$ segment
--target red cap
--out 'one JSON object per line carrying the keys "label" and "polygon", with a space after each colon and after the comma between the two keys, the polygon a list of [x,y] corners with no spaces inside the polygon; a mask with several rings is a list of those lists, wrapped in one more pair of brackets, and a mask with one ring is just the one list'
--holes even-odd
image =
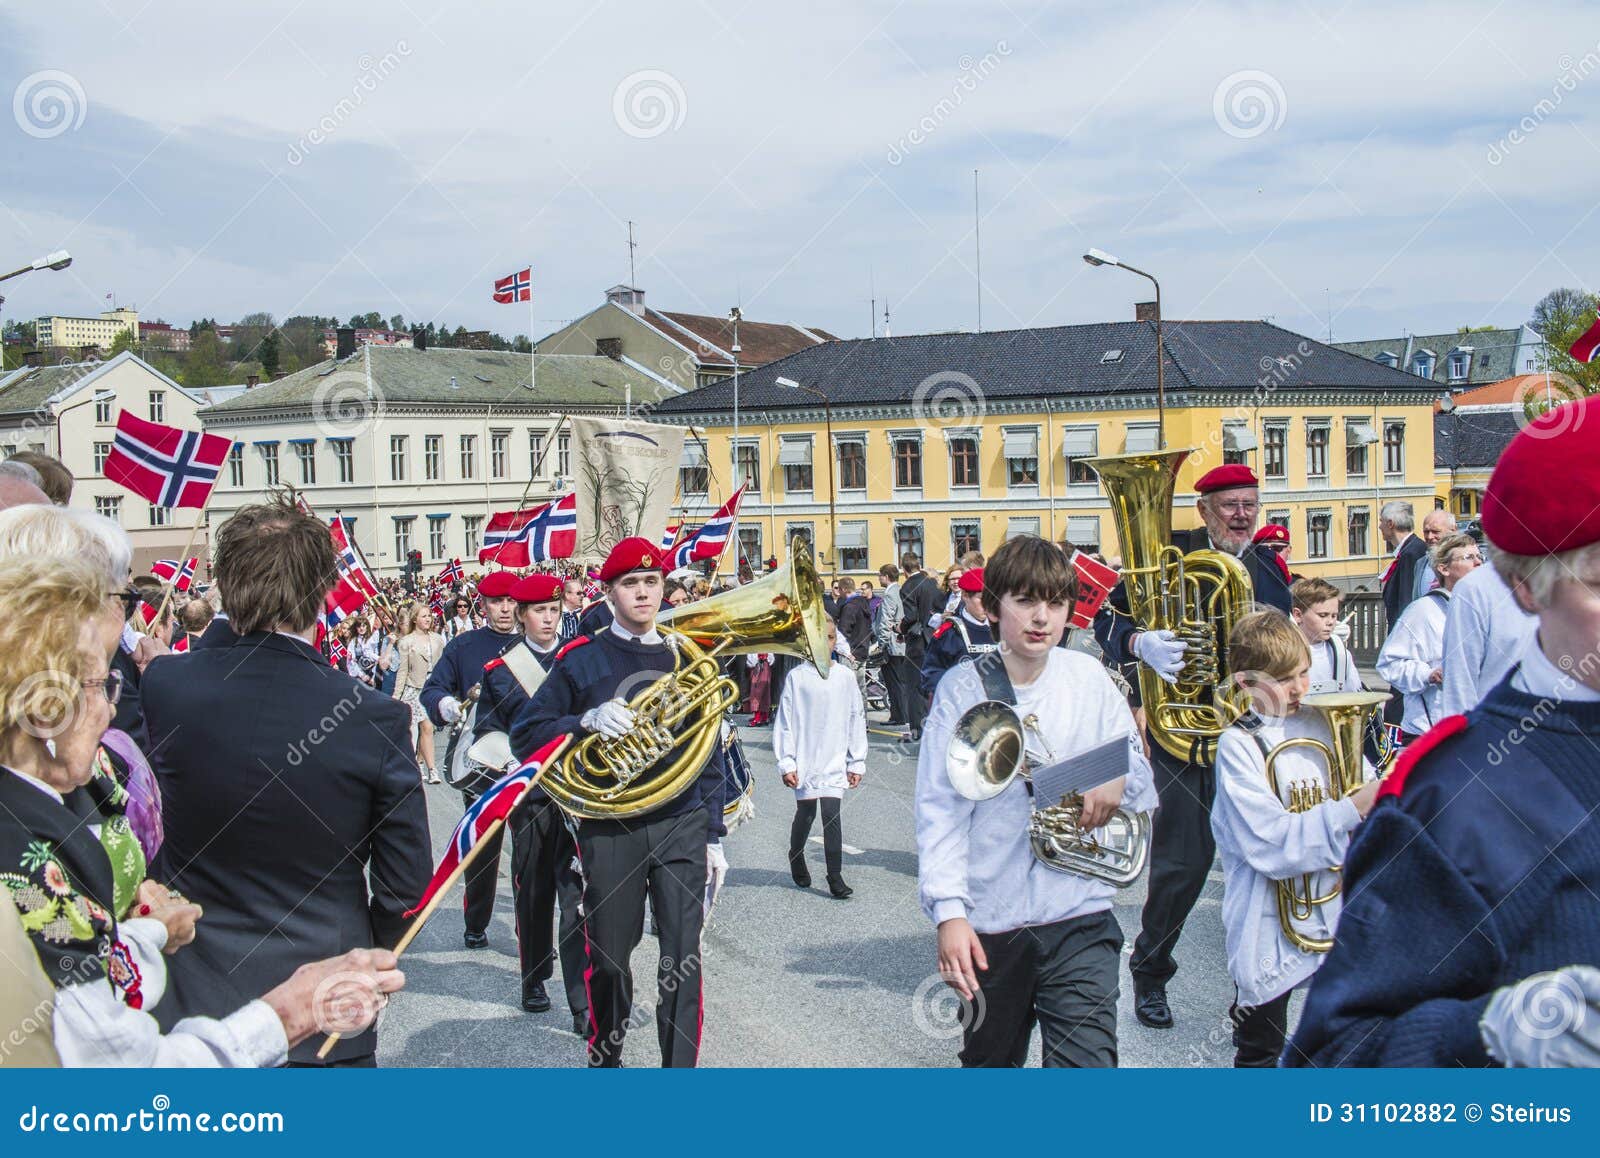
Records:
{"label": "red cap", "polygon": [[1245,464],[1224,464],[1209,471],[1200,477],[1196,484],[1196,493],[1207,494],[1217,491],[1242,487],[1256,487],[1260,484],[1256,474]]}
{"label": "red cap", "polygon": [[957,581],[957,587],[961,592],[970,593],[981,593],[983,589],[983,568],[973,568],[963,571]]}
{"label": "red cap", "polygon": [[478,593],[485,598],[498,598],[510,595],[517,579],[510,571],[500,570],[491,572],[483,577],[478,584]]}
{"label": "red cap", "polygon": [[1268,523],[1255,533],[1252,541],[1259,544],[1264,543],[1281,542],[1286,544],[1290,542],[1290,536],[1287,528],[1280,524]]}
{"label": "red cap", "polygon": [[630,537],[618,543],[607,557],[597,576],[601,582],[610,583],[630,572],[640,570],[665,571],[660,545],[642,537]]}
{"label": "red cap", "polygon": [[555,601],[562,596],[563,584],[560,578],[552,574],[534,573],[518,580],[512,585],[509,594],[520,603],[537,604]]}
{"label": "red cap", "polygon": [[1555,407],[1522,429],[1501,454],[1483,496],[1480,525],[1492,545],[1511,554],[1534,556],[1566,552],[1600,541],[1600,508],[1593,503],[1600,476],[1600,397],[1593,396]]}

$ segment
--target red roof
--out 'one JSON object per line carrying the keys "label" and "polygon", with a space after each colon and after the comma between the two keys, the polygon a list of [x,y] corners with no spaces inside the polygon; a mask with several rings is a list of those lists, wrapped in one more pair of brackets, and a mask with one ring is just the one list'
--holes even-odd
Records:
{"label": "red roof", "polygon": [[[675,312],[664,312],[646,308],[645,320],[675,340],[689,347],[703,365],[732,367],[733,325],[728,318]],[[767,323],[742,320],[739,325],[740,366],[760,366],[826,341],[836,341],[836,336],[818,327],[803,327],[782,323]]]}
{"label": "red roof", "polygon": [[1516,404],[1521,406],[1531,399],[1543,403],[1548,388],[1550,400],[1559,403],[1580,396],[1583,392],[1566,376],[1558,372],[1553,372],[1548,375],[1541,373],[1519,375],[1454,394],[1452,400],[1457,407]]}

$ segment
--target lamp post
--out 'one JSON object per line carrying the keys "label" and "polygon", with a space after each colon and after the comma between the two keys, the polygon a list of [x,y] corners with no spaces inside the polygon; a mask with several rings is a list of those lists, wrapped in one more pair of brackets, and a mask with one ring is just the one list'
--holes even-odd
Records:
{"label": "lamp post", "polygon": [[1148,279],[1154,285],[1156,313],[1157,365],[1158,449],[1166,449],[1164,429],[1164,360],[1163,315],[1161,304],[1161,293],[1158,280],[1150,273],[1128,265],[1111,255],[1098,249],[1090,248],[1083,256],[1083,261],[1092,266],[1112,266]]}
{"label": "lamp post", "polygon": [[[73,260],[67,250],[57,251],[35,260],[28,265],[0,276],[0,282],[42,269],[61,270],[69,267]],[[0,372],[4,372],[3,324],[0,324]],[[0,306],[3,306],[4,298],[0,296]]]}
{"label": "lamp post", "polygon": [[828,459],[829,499],[830,553],[828,565],[830,571],[837,571],[838,563],[837,549],[834,462],[831,422],[831,406],[829,397],[821,390],[803,385],[792,379],[780,376],[775,379],[775,386],[803,391],[822,399],[824,410]]}
{"label": "lamp post", "polygon": [[[730,308],[729,319],[732,323],[733,337],[731,351],[733,362],[732,438],[732,471],[731,475],[733,490],[738,491],[740,484],[739,447],[739,365],[741,349],[738,334],[739,323],[742,318],[742,310],[738,306]],[[730,532],[735,550],[735,578],[738,578],[743,557],[742,548],[738,533],[737,509],[734,509]]]}

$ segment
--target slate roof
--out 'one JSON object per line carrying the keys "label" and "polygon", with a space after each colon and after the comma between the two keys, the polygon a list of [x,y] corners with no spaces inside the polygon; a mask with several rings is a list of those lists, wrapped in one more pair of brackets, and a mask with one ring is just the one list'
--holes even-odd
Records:
{"label": "slate roof", "polygon": [[1404,336],[1363,341],[1334,343],[1335,347],[1374,361],[1381,352],[1392,352],[1399,360],[1399,370],[1409,366],[1411,356],[1421,350],[1429,350],[1436,356],[1431,381],[1443,384],[1450,382],[1447,355],[1459,346],[1471,346],[1474,350],[1466,381],[1473,384],[1491,383],[1507,377],[1515,368],[1515,358],[1521,335],[1520,328],[1459,333]]}
{"label": "slate roof", "polygon": [[1526,419],[1520,408],[1512,408],[1460,408],[1450,413],[1436,414],[1434,418],[1434,441],[1435,467],[1441,469],[1487,469],[1493,466]]}
{"label": "slate roof", "polygon": [[[123,351],[113,358],[103,361],[50,364],[36,367],[22,367],[0,376],[0,414],[34,413],[63,390],[84,385],[96,379],[104,372],[124,361],[140,361],[152,375],[182,392],[184,388],[141,360],[130,351]],[[193,391],[184,391],[197,401],[202,400]]]}
{"label": "slate roof", "polygon": [[[826,342],[739,376],[740,409],[777,410],[815,408],[815,396],[774,384],[780,375],[824,392],[833,406],[907,404],[918,398],[979,392],[987,399],[1148,394],[1155,388],[1156,324],[1135,321],[990,332],[914,335]],[[1323,344],[1264,321],[1170,321],[1165,324],[1166,386],[1169,394],[1187,390],[1258,391],[1331,388],[1370,392],[1432,390],[1423,380]],[[714,414],[732,409],[733,384],[726,380],[666,400],[657,407],[658,415]]]}

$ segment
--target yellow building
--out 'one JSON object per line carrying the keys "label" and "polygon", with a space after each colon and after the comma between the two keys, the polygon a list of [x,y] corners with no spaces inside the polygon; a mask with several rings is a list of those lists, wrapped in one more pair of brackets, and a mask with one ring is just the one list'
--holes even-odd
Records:
{"label": "yellow building", "polygon": [[120,332],[129,331],[136,341],[139,336],[138,312],[128,309],[115,309],[103,313],[98,317],[47,316],[36,318],[36,346],[40,348],[58,347],[73,348],[92,346],[108,349]]}
{"label": "yellow building", "polygon": [[[825,571],[863,578],[912,549],[937,571],[970,547],[991,552],[1012,533],[1034,533],[1120,556],[1108,501],[1087,459],[1157,447],[1155,324],[1140,321],[976,334],[919,335],[825,343],[739,377],[738,473],[749,485],[738,520],[742,553],[753,560],[781,554],[793,533],[813,540]],[[1282,522],[1292,533],[1291,567],[1298,573],[1323,576],[1348,589],[1373,589],[1389,559],[1377,530],[1379,506],[1393,498],[1412,502],[1419,517],[1434,505],[1433,405],[1444,388],[1263,322],[1168,322],[1165,327],[1166,445],[1197,448],[1179,473],[1173,525],[1197,526],[1193,485],[1201,473],[1225,461],[1246,462],[1262,477],[1262,521]],[[723,382],[667,400],[654,409],[655,418],[695,428],[680,470],[680,509],[693,527],[734,490],[733,383]]]}

